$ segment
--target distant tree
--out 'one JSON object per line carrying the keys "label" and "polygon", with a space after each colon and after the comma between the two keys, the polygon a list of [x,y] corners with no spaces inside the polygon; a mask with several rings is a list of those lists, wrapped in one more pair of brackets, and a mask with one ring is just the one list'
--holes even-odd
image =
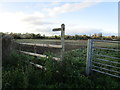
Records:
{"label": "distant tree", "polygon": [[87,35],[83,35],[83,39],[86,40],[87,38],[88,40]]}
{"label": "distant tree", "polygon": [[31,34],[33,39],[37,38],[35,37],[37,36],[33,33]]}
{"label": "distant tree", "polygon": [[69,35],[65,35],[65,39],[69,40],[70,38],[70,36]]}
{"label": "distant tree", "polygon": [[79,35],[75,35],[75,39],[77,40],[80,39]]}
{"label": "distant tree", "polygon": [[4,34],[6,33],[0,32],[0,36],[2,36],[2,37],[6,35]]}
{"label": "distant tree", "polygon": [[112,35],[111,38],[114,39],[115,39],[115,35]]}
{"label": "distant tree", "polygon": [[98,37],[102,37],[102,33],[98,33]]}
{"label": "distant tree", "polygon": [[45,35],[44,33],[43,36],[44,40],[46,36]]}
{"label": "distant tree", "polygon": [[55,37],[56,40],[58,38],[56,34]]}
{"label": "distant tree", "polygon": [[55,35],[55,39],[60,39],[60,36]]}
{"label": "distant tree", "polygon": [[36,36],[36,40],[37,39],[41,38],[41,34],[37,34]]}
{"label": "distant tree", "polygon": [[[31,33],[23,33],[25,34],[17,33],[7,33],[9,32],[6,33],[0,32],[0,35],[2,35],[2,37],[6,35],[10,35],[11,36],[15,39],[60,39],[61,36],[56,36],[58,35],[52,36],[45,36],[45,33],[44,35]],[[120,36],[114,36],[116,35],[108,36],[102,36],[102,33],[101,33],[96,34],[95,32],[95,34],[91,36],[85,35],[77,35],[77,34],[74,36],[69,35],[65,35],[65,39],[68,40],[82,40],[93,39],[97,39],[110,40],[120,40]]]}
{"label": "distant tree", "polygon": [[92,34],[92,38],[94,39],[98,36],[97,35],[95,32],[93,36]]}

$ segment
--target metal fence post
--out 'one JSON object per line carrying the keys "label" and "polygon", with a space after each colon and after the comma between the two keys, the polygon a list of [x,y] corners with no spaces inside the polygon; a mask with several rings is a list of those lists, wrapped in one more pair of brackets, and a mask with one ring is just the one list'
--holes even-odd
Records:
{"label": "metal fence post", "polygon": [[91,60],[92,52],[92,48],[93,40],[91,39],[88,40],[87,49],[87,54],[86,67],[86,74],[89,75],[90,75],[91,71]]}
{"label": "metal fence post", "polygon": [[2,90],[2,34],[0,34],[0,89]]}

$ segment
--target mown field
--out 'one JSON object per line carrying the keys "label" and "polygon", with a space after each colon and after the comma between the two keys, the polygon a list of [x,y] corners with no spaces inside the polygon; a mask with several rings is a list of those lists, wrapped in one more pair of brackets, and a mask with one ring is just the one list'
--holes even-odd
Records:
{"label": "mown field", "polygon": [[[30,56],[14,52],[8,57],[3,61],[3,85],[3,89],[10,88],[93,88],[91,89],[102,88],[106,89],[111,88],[120,88],[120,79],[109,76],[95,72],[92,72],[90,76],[86,76],[85,70],[86,68],[86,62],[87,48],[85,47],[78,47],[80,48],[76,48],[76,50],[69,50],[66,52],[65,53],[65,57],[63,62],[58,62],[52,59],[52,58],[54,55],[54,53],[50,52],[46,52],[42,53],[48,55],[49,58],[43,58]],[[25,39],[21,40],[17,40],[17,42],[45,43],[56,44],[60,44],[60,40],[32,40]],[[94,52],[97,53],[95,54],[99,53],[112,56],[119,57],[119,52],[117,52],[106,50],[98,50]],[[68,40],[64,42],[74,44],[73,46],[78,45],[85,46],[83,45],[87,46],[87,41],[83,40],[82,41],[78,40]],[[42,65],[45,69],[40,69],[29,64],[29,62],[33,62]],[[118,46],[118,44],[107,44],[98,43],[98,47],[100,44],[104,46],[104,48],[106,44],[108,46],[105,47],[117,48]]]}
{"label": "mown field", "polygon": [[[61,40],[57,40],[47,39],[17,39],[16,41],[20,43],[31,43],[44,44],[51,44],[60,45],[61,44]],[[65,45],[74,45],[74,47],[77,46],[87,46],[87,40],[65,40]],[[117,43],[109,43],[101,42],[97,42],[96,41],[95,46],[104,47],[114,48],[118,48],[120,45]]]}

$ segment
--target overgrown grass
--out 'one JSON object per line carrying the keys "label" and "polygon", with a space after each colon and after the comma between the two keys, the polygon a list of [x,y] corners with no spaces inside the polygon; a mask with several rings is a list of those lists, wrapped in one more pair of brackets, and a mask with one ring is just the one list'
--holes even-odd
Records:
{"label": "overgrown grass", "polygon": [[[93,72],[91,76],[89,76],[89,77],[85,75],[86,57],[86,51],[85,47],[74,51],[70,51],[65,53],[65,58],[63,62],[59,62],[52,60],[52,54],[50,53],[48,53],[49,58],[38,58],[22,54],[12,53],[10,57],[6,58],[6,60],[3,60],[3,74],[2,72],[3,80],[3,89],[10,88],[94,88],[92,89],[99,88],[105,88],[103,89],[112,88],[120,88],[120,83],[119,79],[115,78],[105,75],[98,73]],[[44,66],[47,70],[45,70],[39,69],[29,64],[30,61],[37,63]]]}

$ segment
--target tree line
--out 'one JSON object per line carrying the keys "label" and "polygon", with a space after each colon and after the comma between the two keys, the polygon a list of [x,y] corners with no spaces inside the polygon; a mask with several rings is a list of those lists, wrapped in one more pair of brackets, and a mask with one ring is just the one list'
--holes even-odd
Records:
{"label": "tree line", "polygon": [[[25,34],[19,33],[6,33],[0,32],[0,35],[5,36],[5,35],[9,35],[13,37],[15,39],[60,39],[60,35],[58,36],[59,35],[51,36],[47,36],[44,34],[45,35],[41,35],[39,32],[38,34],[32,33],[23,33]],[[73,36],[74,35],[65,35],[65,39],[68,40],[81,40],[94,39],[109,40],[120,40],[120,36],[114,36],[116,35],[108,36],[102,36],[102,33],[98,33],[97,35],[96,33],[92,35],[87,36],[89,35],[77,35],[77,34]]]}

